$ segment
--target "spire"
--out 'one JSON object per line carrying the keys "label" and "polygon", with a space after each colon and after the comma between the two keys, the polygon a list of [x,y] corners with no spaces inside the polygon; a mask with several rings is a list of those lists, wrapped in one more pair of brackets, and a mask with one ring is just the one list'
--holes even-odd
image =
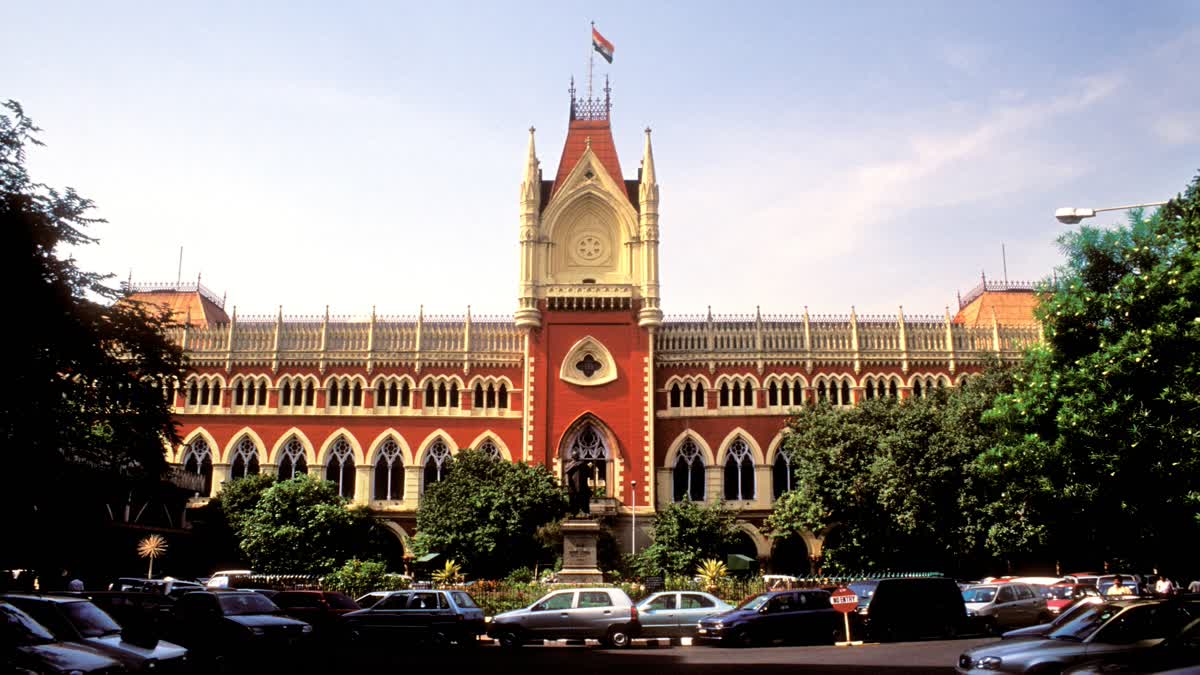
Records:
{"label": "spire", "polygon": [[650,127],[645,127],[645,139],[643,156],[641,181],[643,185],[654,185],[657,183],[652,149],[651,136],[652,131]]}
{"label": "spire", "polygon": [[539,162],[536,155],[535,138],[535,129],[532,125],[529,129],[529,138],[527,158],[523,179],[521,197],[523,202],[530,203],[536,206],[540,200],[541,179],[540,175]]}

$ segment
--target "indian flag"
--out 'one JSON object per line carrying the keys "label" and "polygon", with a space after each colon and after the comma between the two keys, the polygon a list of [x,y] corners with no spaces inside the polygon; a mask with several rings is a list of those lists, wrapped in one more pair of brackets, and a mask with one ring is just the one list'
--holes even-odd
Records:
{"label": "indian flag", "polygon": [[604,38],[593,26],[592,33],[593,47],[608,63],[612,64],[614,48],[611,42]]}

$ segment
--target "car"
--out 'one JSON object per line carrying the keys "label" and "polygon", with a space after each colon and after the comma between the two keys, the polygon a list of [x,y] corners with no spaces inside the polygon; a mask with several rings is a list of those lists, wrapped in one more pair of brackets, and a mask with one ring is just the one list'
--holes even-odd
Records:
{"label": "car", "polygon": [[254,574],[253,570],[241,569],[235,570],[222,570],[214,572],[212,576],[205,581],[205,586],[210,589],[232,588],[240,581],[244,581]]}
{"label": "car", "polygon": [[641,628],[641,637],[666,637],[671,638],[692,637],[696,635],[699,621],[708,616],[733,610],[733,606],[708,593],[689,591],[667,591],[654,593],[637,603],[638,618]]}
{"label": "car", "polygon": [[982,628],[994,634],[998,634],[1008,629],[1048,623],[1053,618],[1047,607],[1047,602],[1039,590],[1029,584],[1014,581],[1000,584],[982,584],[970,587],[962,592],[968,618]]}
{"label": "car", "polygon": [[1178,632],[1170,636],[1157,645],[1146,649],[1123,653],[1113,652],[1089,660],[1085,663],[1068,669],[1065,673],[1071,675],[1098,675],[1112,673],[1158,673],[1167,671],[1197,673],[1200,669],[1200,619],[1194,619]]}
{"label": "car", "polygon": [[340,623],[346,635],[353,641],[400,640],[414,642],[418,641],[438,645],[453,643],[463,646],[476,645],[478,636],[484,633],[485,619],[483,611],[466,591],[455,590],[390,591],[371,607],[346,613],[340,617]]}
{"label": "car", "polygon": [[[236,663],[250,663],[256,658],[277,658],[281,655],[296,656],[303,653],[313,629],[309,624],[284,616],[278,606],[260,594],[244,591],[195,591],[182,596],[174,607],[168,634],[172,640],[189,648],[194,658],[218,667]],[[271,663],[276,668],[280,663]]]}
{"label": "car", "polygon": [[799,580],[796,576],[777,574],[766,574],[761,577],[767,590],[787,590],[793,588]]}
{"label": "car", "polygon": [[1118,653],[1129,654],[1155,646],[1200,615],[1200,601],[1185,602],[1148,599],[1112,600],[1090,605],[1069,621],[1042,637],[1023,640],[1010,640],[978,646],[961,654],[955,665],[959,674],[983,675],[997,672],[1035,674],[1059,673],[1069,667]]}
{"label": "car", "polygon": [[127,577],[121,577],[109,585],[108,590],[115,591],[152,592],[177,598],[185,593],[195,590],[203,590],[205,586],[201,583],[170,578],[154,579]]}
{"label": "car", "polygon": [[777,640],[795,640],[823,644],[829,644],[840,638],[843,621],[840,614],[832,608],[829,591],[820,590],[797,590],[761,593],[729,611],[699,620],[696,638],[703,643],[739,646],[745,647],[770,644]]}
{"label": "car", "polygon": [[80,594],[80,597],[85,597],[116,620],[123,627],[140,631],[162,639],[165,624],[171,620],[175,598],[154,593],[137,591],[93,591]]}
{"label": "car", "polygon": [[121,663],[90,646],[61,642],[47,629],[27,614],[8,602],[0,601],[0,663],[19,672],[23,671],[45,674],[80,674],[105,675],[127,672]]}
{"label": "car", "polygon": [[933,637],[949,638],[957,636],[968,627],[965,604],[962,593],[953,579],[942,577],[916,577],[912,578],[888,578],[851,582],[848,587],[860,598],[856,613],[870,638],[879,641]]}
{"label": "car", "polygon": [[390,594],[390,591],[371,591],[355,599],[356,604],[358,604],[361,609],[366,609],[371,607]]}
{"label": "car", "polygon": [[338,619],[345,614],[361,609],[356,602],[341,592],[298,590],[294,591],[281,591],[269,597],[288,616],[309,623],[317,634],[328,633],[337,623]]}
{"label": "car", "polygon": [[1050,614],[1057,616],[1066,608],[1082,598],[1087,597],[1100,597],[1100,594],[1094,586],[1076,583],[1063,583],[1048,586],[1047,609]]}
{"label": "car", "polygon": [[1016,639],[1036,637],[1042,637],[1070,621],[1091,604],[1099,604],[1105,600],[1098,595],[1089,595],[1079,599],[1058,614],[1051,622],[1007,631],[1001,635],[1001,639]]}
{"label": "car", "polygon": [[620,648],[628,647],[640,631],[639,613],[627,594],[619,588],[594,587],[552,591],[525,608],[497,614],[487,626],[487,634],[506,647],[516,647],[530,640],[555,639],[598,639],[606,646]]}
{"label": "car", "polygon": [[1108,597],[1110,589],[1115,585],[1115,581],[1118,576],[1122,579],[1122,585],[1128,588],[1131,592],[1127,595],[1138,596],[1148,595],[1143,587],[1142,581],[1140,575],[1128,574],[1115,574],[1111,575],[1104,575],[1097,578],[1096,589],[1103,596]]}
{"label": "car", "polygon": [[184,670],[187,663],[187,650],[179,645],[159,640],[148,633],[137,628],[124,629],[110,616],[90,601],[81,598],[64,596],[11,594],[0,597],[32,617],[46,628],[61,642],[87,645],[122,663],[130,672],[178,672]]}

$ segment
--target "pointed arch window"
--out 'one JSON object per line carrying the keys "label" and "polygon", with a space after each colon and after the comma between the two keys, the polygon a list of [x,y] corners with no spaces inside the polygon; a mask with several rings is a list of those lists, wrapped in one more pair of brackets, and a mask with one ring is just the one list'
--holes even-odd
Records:
{"label": "pointed arch window", "polygon": [[794,468],[791,460],[790,455],[786,449],[780,448],[777,453],[773,467],[773,495],[775,499],[779,499],[784,493],[795,488]]}
{"label": "pointed arch window", "polygon": [[682,399],[683,407],[694,407],[694,395],[692,385],[689,383],[684,387]]}
{"label": "pointed arch window", "polygon": [[726,500],[751,500],[755,498],[755,483],[753,455],[746,441],[739,436],[729,445],[724,470],[724,491]]}
{"label": "pointed arch window", "polygon": [[679,408],[682,404],[682,394],[678,382],[672,385],[669,396],[669,407],[674,408]]}
{"label": "pointed arch window", "polygon": [[703,457],[697,444],[689,437],[680,448],[677,459],[673,469],[674,501],[678,502],[686,499],[696,502],[702,502],[705,498],[705,469]]}
{"label": "pointed arch window", "polygon": [[888,387],[888,394],[890,398],[897,399],[899,395],[898,385],[895,379],[892,379]]}
{"label": "pointed arch window", "polygon": [[509,405],[508,396],[508,391],[505,383],[500,383],[497,396],[497,404],[500,409],[508,409]]}
{"label": "pointed arch window", "polygon": [[779,390],[777,383],[773,381],[769,384],[768,391],[768,405],[772,407],[780,405]]}
{"label": "pointed arch window", "polygon": [[280,406],[287,407],[291,405],[292,391],[292,383],[289,381],[284,381],[280,389]]}
{"label": "pointed arch window", "polygon": [[730,394],[728,382],[723,382],[720,387],[719,400],[719,407],[727,407],[730,403]]}
{"label": "pointed arch window", "polygon": [[314,405],[315,397],[315,385],[311,381],[306,385],[304,404],[306,407],[310,407]]}
{"label": "pointed arch window", "polygon": [[427,490],[429,486],[442,481],[449,475],[452,461],[451,451],[444,441],[439,438],[429,447],[423,469],[423,488]]}
{"label": "pointed arch window", "polygon": [[706,406],[705,397],[705,390],[703,382],[697,382],[695,392],[695,406],[702,408]]}
{"label": "pointed arch window", "polygon": [[348,499],[353,499],[355,491],[355,466],[352,447],[344,437],[339,437],[331,449],[326,474],[326,480],[336,483],[340,497]]}
{"label": "pointed arch window", "polygon": [[479,446],[478,450],[483,453],[492,460],[498,461],[502,459],[502,454],[497,444],[490,438],[482,442]]}
{"label": "pointed arch window", "polygon": [[803,402],[803,392],[801,384],[799,380],[795,380],[792,385],[792,397],[794,405],[800,406]]}
{"label": "pointed arch window", "polygon": [[203,496],[211,495],[213,473],[212,454],[209,446],[203,438],[197,438],[189,445],[185,454],[183,464],[185,472],[203,476],[204,480]]}
{"label": "pointed arch window", "polygon": [[234,449],[231,467],[231,480],[237,480],[250,475],[255,475],[259,473],[259,464],[257,448],[253,441],[248,437],[243,437]]}
{"label": "pointed arch window", "polygon": [[853,403],[849,381],[843,378],[841,385],[841,393],[840,404],[844,406],[850,405]]}
{"label": "pointed arch window", "polygon": [[609,449],[604,436],[593,423],[587,423],[580,430],[572,441],[567,457],[587,463],[585,474],[592,496],[605,496],[609,495],[608,488],[610,458]]}
{"label": "pointed arch window", "polygon": [[300,440],[293,436],[284,445],[280,453],[278,476],[280,480],[288,480],[307,473],[306,451]]}
{"label": "pointed arch window", "polygon": [[485,407],[484,402],[485,398],[484,395],[484,391],[482,383],[476,383],[474,390],[473,407],[477,409],[481,409]]}
{"label": "pointed arch window", "polygon": [[399,445],[394,439],[389,438],[380,447],[374,470],[374,500],[403,500],[404,480],[404,471],[402,455]]}

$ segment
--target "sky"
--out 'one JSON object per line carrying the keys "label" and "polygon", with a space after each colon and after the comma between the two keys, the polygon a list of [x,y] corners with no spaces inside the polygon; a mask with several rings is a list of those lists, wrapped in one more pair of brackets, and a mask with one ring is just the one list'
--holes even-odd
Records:
{"label": "sky", "polygon": [[[43,131],[27,162],[36,181],[73,188],[96,202],[98,244],[71,250],[84,268],[142,282],[173,282],[181,274],[227,296],[240,315],[289,314],[384,315],[445,314],[511,315],[517,299],[518,194],[531,124],[546,178],[554,175],[565,136],[570,76],[586,89],[591,20],[615,46],[613,65],[596,58],[595,75],[611,77],[613,134],[627,179],[636,176],[645,126],[651,126],[661,194],[661,292],[667,316],[705,313],[823,314],[872,313],[940,314],[981,279],[1005,277],[1017,280],[1044,279],[1059,262],[1057,206],[1105,207],[1165,200],[1181,192],[1200,170],[1200,2],[684,2],[646,3],[75,2],[8,3],[0,28],[0,99],[18,100]],[[1124,219],[1117,212],[1095,220],[1100,226]]]}

